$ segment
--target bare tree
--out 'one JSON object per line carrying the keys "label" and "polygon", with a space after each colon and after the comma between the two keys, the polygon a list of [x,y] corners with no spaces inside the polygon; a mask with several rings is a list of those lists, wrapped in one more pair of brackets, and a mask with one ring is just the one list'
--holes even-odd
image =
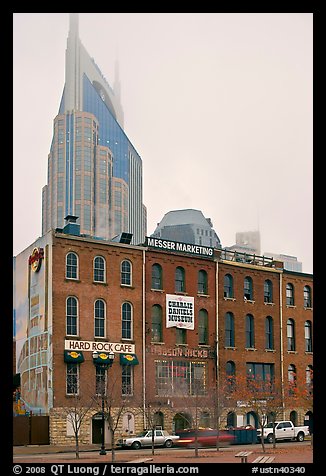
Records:
{"label": "bare tree", "polygon": [[70,396],[69,403],[71,404],[62,408],[62,413],[66,418],[67,423],[69,423],[74,434],[75,442],[75,449],[76,459],[79,459],[79,437],[82,424],[92,411],[95,406],[94,395],[90,388],[86,388],[82,395],[80,395],[79,388],[79,382],[78,375],[76,371],[76,367],[71,367],[67,373],[67,392]]}

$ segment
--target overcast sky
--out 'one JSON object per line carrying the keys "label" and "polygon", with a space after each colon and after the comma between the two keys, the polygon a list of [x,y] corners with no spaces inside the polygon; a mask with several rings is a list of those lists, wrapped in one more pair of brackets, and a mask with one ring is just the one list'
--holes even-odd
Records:
{"label": "overcast sky", "polygon": [[[223,247],[235,244],[235,232],[260,230],[262,252],[290,254],[303,263],[303,272],[313,273],[312,171],[313,162],[313,13],[79,13],[79,30],[80,38],[89,55],[94,58],[109,83],[113,85],[115,60],[119,59],[121,86],[121,99],[124,112],[124,130],[143,160],[143,198],[148,214],[147,234],[151,235],[167,211],[188,208],[200,209],[212,221]],[[42,187],[47,183],[47,160],[53,133],[53,119],[57,115],[65,79],[65,54],[69,25],[69,13],[13,13],[13,32],[13,254],[17,255],[41,235],[41,205]]]}

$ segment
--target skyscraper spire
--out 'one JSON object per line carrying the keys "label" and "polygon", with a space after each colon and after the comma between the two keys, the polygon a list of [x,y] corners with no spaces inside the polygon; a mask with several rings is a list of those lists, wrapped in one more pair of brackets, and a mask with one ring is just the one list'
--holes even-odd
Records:
{"label": "skyscraper spire", "polygon": [[78,38],[79,36],[79,14],[77,13],[70,13],[69,16],[69,36]]}

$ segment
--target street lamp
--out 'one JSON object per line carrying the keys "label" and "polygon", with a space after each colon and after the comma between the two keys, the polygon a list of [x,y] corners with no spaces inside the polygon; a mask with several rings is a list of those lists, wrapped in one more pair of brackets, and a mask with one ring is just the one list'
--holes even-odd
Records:
{"label": "street lamp", "polygon": [[93,351],[93,362],[96,368],[104,371],[104,375],[101,373],[101,383],[100,387],[101,395],[101,415],[102,421],[101,444],[101,449],[99,453],[101,455],[106,455],[105,446],[105,414],[104,409],[105,393],[105,373],[109,367],[110,368],[113,363],[114,357],[114,353],[111,352],[108,354],[101,353],[100,355],[97,351]]}

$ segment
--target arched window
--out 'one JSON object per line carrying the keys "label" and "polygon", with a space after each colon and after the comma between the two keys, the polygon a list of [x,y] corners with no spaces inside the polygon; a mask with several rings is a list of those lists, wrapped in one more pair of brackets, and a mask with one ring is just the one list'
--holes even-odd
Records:
{"label": "arched window", "polygon": [[202,308],[199,312],[198,321],[198,338],[199,344],[204,345],[208,345],[208,314],[206,310]]}
{"label": "arched window", "polygon": [[94,282],[105,282],[105,259],[101,256],[97,256],[94,258],[93,273],[93,278]]}
{"label": "arched window", "polygon": [[265,280],[264,285],[264,302],[271,303],[273,302],[273,286],[271,281],[269,280]]}
{"label": "arched window", "polygon": [[226,390],[232,392],[235,388],[236,369],[235,364],[233,361],[227,361],[226,364]]}
{"label": "arched window", "polygon": [[73,252],[69,252],[66,256],[66,278],[71,279],[78,279],[78,258],[77,254]]}
{"label": "arched window", "polygon": [[271,316],[267,316],[265,320],[265,348],[268,349],[272,349],[274,348],[273,337],[273,319]]}
{"label": "arched window", "polygon": [[288,367],[288,377],[289,395],[293,395],[295,391],[296,383],[296,369],[295,365],[291,364]]}
{"label": "arched window", "polygon": [[313,369],[312,365],[308,365],[306,368],[306,385],[308,394],[312,395],[313,393]]}
{"label": "arched window", "polygon": [[224,277],[224,297],[227,298],[232,298],[234,297],[233,284],[233,278],[230,274],[226,274]]}
{"label": "arched window", "polygon": [[244,280],[244,299],[249,300],[253,300],[253,285],[252,278],[250,277],[246,277]]}
{"label": "arched window", "polygon": [[207,295],[208,293],[208,283],[207,272],[204,270],[199,270],[198,273],[198,293]]}
{"label": "arched window", "polygon": [[129,302],[125,302],[122,306],[122,338],[125,339],[132,339],[132,306]]}
{"label": "arched window", "polygon": [[121,284],[124,285],[129,285],[129,287],[132,283],[132,265],[130,261],[126,260],[123,260],[121,264]]}
{"label": "arched window", "polygon": [[311,352],[313,351],[312,340],[312,324],[310,320],[307,320],[305,323],[305,351],[307,352]]}
{"label": "arched window", "polygon": [[234,347],[235,343],[234,319],[233,313],[229,312],[228,311],[225,315],[225,346],[228,347]]}
{"label": "arched window", "polygon": [[177,267],[175,271],[175,291],[178,292],[185,292],[185,271],[183,267]]}
{"label": "arched window", "polygon": [[103,300],[99,299],[95,301],[94,308],[94,336],[97,337],[105,337],[105,303]]}
{"label": "arched window", "polygon": [[78,302],[76,297],[71,296],[67,298],[66,303],[66,335],[71,336],[77,336],[78,334]]}
{"label": "arched window", "polygon": [[163,282],[162,277],[163,277],[161,264],[157,264],[157,263],[152,266],[152,281],[151,285],[152,289],[157,289],[162,290],[163,288]]}
{"label": "arched window", "polygon": [[162,313],[162,309],[160,305],[153,305],[152,308],[152,321],[151,338],[152,342],[163,342],[163,332]]}
{"label": "arched window", "polygon": [[287,283],[286,288],[286,305],[289,305],[294,306],[294,288],[293,284],[289,283]]}
{"label": "arched window", "polygon": [[295,351],[295,323],[293,319],[288,319],[287,324],[287,350],[290,351]]}
{"label": "arched window", "polygon": [[252,315],[248,314],[245,319],[246,342],[246,348],[254,348],[255,344],[254,335],[254,319]]}
{"label": "arched window", "polygon": [[305,287],[304,285],[304,307],[312,308],[311,290],[310,286],[306,285]]}

